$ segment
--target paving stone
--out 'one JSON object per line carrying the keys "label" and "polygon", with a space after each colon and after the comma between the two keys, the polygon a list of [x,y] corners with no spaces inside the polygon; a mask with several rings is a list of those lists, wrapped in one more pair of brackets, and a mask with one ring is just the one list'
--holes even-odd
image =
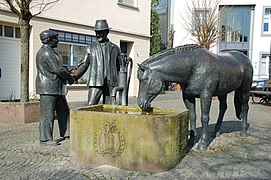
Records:
{"label": "paving stone", "polygon": [[[24,124],[0,124],[0,179],[32,179],[62,179],[74,179],[78,180],[91,179],[121,179],[138,180],[191,179],[271,179],[271,106],[259,105],[250,103],[249,118],[248,122],[250,123],[248,137],[239,137],[240,125],[240,121],[234,117],[233,95],[229,95],[228,100],[228,109],[225,115],[222,127],[222,133],[218,138],[210,139],[210,144],[207,151],[198,151],[195,145],[176,167],[169,171],[160,173],[143,173],[121,169],[107,165],[96,167],[90,165],[86,166],[75,164],[70,161],[69,148],[69,140],[62,141],[61,145],[53,147],[40,146],[38,139],[38,123]],[[180,92],[167,92],[166,94],[158,96],[152,104],[155,107],[170,109],[185,109]],[[218,100],[214,98],[210,115],[211,119],[209,129],[210,135],[218,115]],[[200,112],[199,104],[197,101],[197,112],[198,116],[197,125],[199,131],[201,124],[199,120]],[[55,126],[54,137],[58,138],[58,127],[56,121]],[[136,107],[136,98],[130,99],[131,105]],[[80,106],[85,103],[72,103],[70,107]]]}

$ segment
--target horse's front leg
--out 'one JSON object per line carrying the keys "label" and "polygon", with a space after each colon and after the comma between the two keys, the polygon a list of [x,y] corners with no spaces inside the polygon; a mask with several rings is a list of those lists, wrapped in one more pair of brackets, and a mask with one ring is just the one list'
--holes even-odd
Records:
{"label": "horse's front leg", "polygon": [[202,131],[201,138],[198,144],[198,147],[196,147],[200,150],[207,150],[208,131],[209,115],[211,104],[212,98],[212,94],[210,93],[205,93],[207,92],[203,93],[202,93],[200,97],[201,107],[201,115]]}
{"label": "horse's front leg", "polygon": [[224,115],[227,109],[227,94],[223,96],[218,96],[219,104],[219,114],[217,122],[215,126],[215,131],[214,129],[213,135],[214,137],[218,137],[220,135],[220,131]]}
{"label": "horse's front leg", "polygon": [[185,96],[187,95],[183,94],[183,98],[185,105],[189,112],[190,129],[190,145],[194,145],[195,143],[195,138],[197,134],[196,131],[196,113],[195,102],[195,98],[193,97]]}

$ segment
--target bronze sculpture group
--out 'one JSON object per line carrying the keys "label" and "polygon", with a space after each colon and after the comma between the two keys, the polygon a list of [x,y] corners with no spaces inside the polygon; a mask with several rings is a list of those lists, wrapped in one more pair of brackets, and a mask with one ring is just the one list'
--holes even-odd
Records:
{"label": "bronze sculpture group", "polygon": [[[152,100],[161,92],[163,82],[175,82],[180,83],[182,90],[184,102],[189,112],[190,128],[190,138],[195,138],[196,134],[196,127],[195,98],[200,98],[202,131],[199,144],[198,149],[203,150],[207,149],[207,140],[208,134],[207,129],[209,121],[209,114],[212,98],[213,96],[217,96],[219,101],[219,116],[215,128],[214,134],[219,135],[224,114],[227,108],[226,98],[228,93],[235,91],[234,101],[237,119],[242,119],[242,126],[241,135],[245,136],[247,132],[247,121],[249,93],[252,82],[253,69],[249,59],[241,53],[233,51],[216,55],[197,45],[186,45],[167,50],[151,57],[139,65],[137,74],[139,82],[138,106],[143,109],[150,109]],[[119,83],[122,70],[127,66],[127,62],[122,58],[120,49],[107,38],[110,29],[106,20],[96,20],[95,29],[97,40],[86,47],[83,60],[71,74],[61,64],[59,58],[54,49],[58,43],[58,34],[53,31],[48,30],[44,31],[40,34],[40,38],[43,44],[37,54],[36,60],[37,70],[36,89],[38,94],[40,94],[41,109],[40,132],[40,143],[47,145],[58,145],[59,142],[53,140],[53,135],[54,116],[56,111],[59,125],[60,137],[64,138],[69,137],[69,108],[65,96],[67,92],[65,86],[66,82],[72,84],[82,76],[89,67],[90,73],[88,83],[89,88],[88,97],[88,105],[93,105],[98,104],[103,94],[103,104],[111,104],[116,90],[123,90]]]}
{"label": "bronze sculpture group", "polygon": [[208,134],[207,129],[209,121],[209,114],[212,98],[213,96],[217,96],[220,104],[219,107],[219,116],[215,128],[214,134],[219,135],[224,114],[227,108],[227,104],[226,101],[228,92],[229,93],[235,90],[234,101],[237,119],[242,119],[242,125],[241,136],[245,136],[247,132],[247,122],[249,94],[252,82],[253,68],[248,58],[244,54],[235,51],[227,52],[216,55],[198,45],[186,45],[167,50],[151,57],[139,65],[138,72],[139,85],[138,104],[141,109],[148,109],[151,105],[151,101],[161,92],[163,82],[175,82],[180,83],[182,89],[183,99],[186,106],[189,111],[190,129],[190,138],[194,138],[196,135],[196,125],[195,98],[200,98],[202,131],[199,143],[198,144],[198,149],[206,151],[208,142],[207,141]]}

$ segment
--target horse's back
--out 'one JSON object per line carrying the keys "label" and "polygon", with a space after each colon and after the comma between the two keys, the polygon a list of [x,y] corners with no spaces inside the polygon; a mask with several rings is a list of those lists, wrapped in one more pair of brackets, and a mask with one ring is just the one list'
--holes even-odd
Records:
{"label": "horse's back", "polygon": [[244,64],[242,65],[248,66],[246,65],[250,66],[247,68],[252,68],[252,66],[249,58],[244,54],[240,52],[236,51],[229,51],[227,52],[223,52],[219,54],[218,55],[218,56],[227,57],[228,57],[229,60],[232,61],[236,62],[241,65]]}
{"label": "horse's back", "polygon": [[253,74],[253,67],[250,60],[247,56],[240,52],[236,51],[231,51],[223,53],[222,53],[218,55],[230,63],[232,63],[232,66],[236,68],[239,73],[242,74],[242,86],[245,86],[245,88],[250,88],[252,82]]}

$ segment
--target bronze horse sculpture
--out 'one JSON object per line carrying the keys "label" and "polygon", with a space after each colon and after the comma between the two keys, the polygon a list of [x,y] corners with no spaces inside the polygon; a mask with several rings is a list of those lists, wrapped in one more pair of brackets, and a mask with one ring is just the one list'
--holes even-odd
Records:
{"label": "bronze horse sculpture", "polygon": [[139,92],[137,101],[140,108],[145,110],[150,108],[152,100],[161,92],[162,88],[163,82],[173,82],[180,83],[183,95],[183,100],[189,112],[190,128],[190,136],[196,136],[196,123],[195,98],[200,98],[202,131],[200,139],[197,148],[201,150],[207,150],[207,140],[208,134],[207,130],[209,121],[209,114],[212,98],[213,96],[217,96],[219,101],[219,116],[215,128],[214,134],[219,135],[224,114],[227,108],[227,94],[235,90],[234,98],[234,102],[237,119],[242,119],[241,136],[246,136],[247,132],[247,121],[249,94],[252,82],[253,68],[249,59],[243,54],[239,52],[233,51],[218,54],[214,54],[198,45],[185,45],[167,50],[151,57],[139,65],[137,75],[139,82]]}

